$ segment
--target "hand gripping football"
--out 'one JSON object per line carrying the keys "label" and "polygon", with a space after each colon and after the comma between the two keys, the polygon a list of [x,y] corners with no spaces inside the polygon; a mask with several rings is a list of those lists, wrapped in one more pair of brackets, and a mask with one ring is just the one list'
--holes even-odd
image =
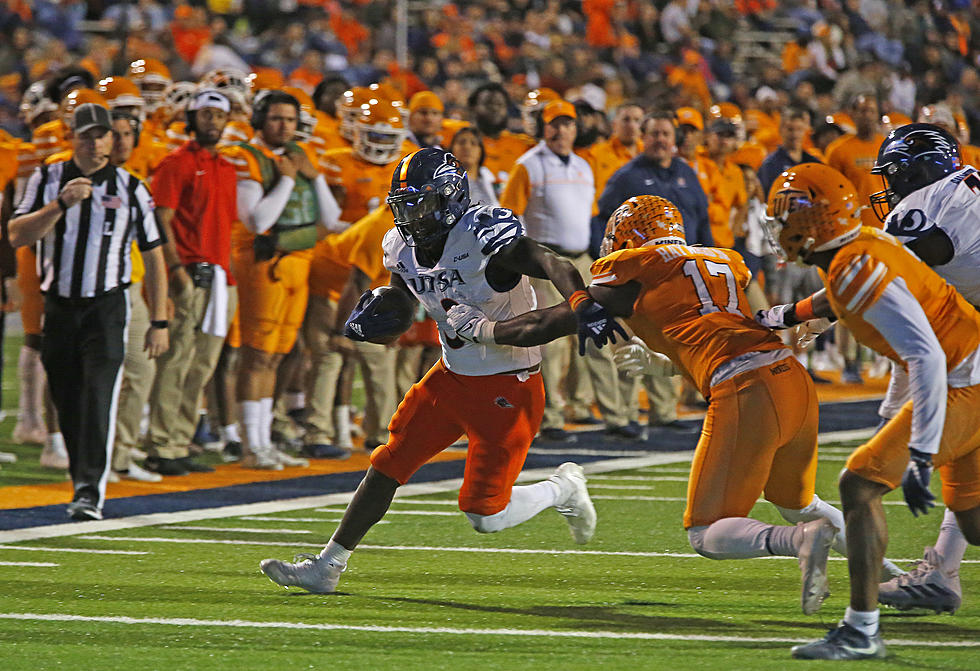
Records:
{"label": "hand gripping football", "polygon": [[344,334],[350,339],[388,345],[392,343],[412,325],[415,313],[415,304],[404,290],[397,287],[383,286],[363,294],[346,322]]}

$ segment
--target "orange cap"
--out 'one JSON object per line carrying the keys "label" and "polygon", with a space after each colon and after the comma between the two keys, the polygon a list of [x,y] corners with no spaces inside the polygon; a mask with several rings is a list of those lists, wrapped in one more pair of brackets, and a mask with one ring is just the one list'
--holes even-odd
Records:
{"label": "orange cap", "polygon": [[574,105],[564,100],[555,100],[548,103],[544,108],[542,114],[542,119],[545,124],[550,123],[558,117],[566,116],[576,120],[577,114]]}
{"label": "orange cap", "polygon": [[699,111],[692,107],[682,107],[677,109],[675,113],[676,117],[676,123],[679,125],[688,125],[692,126],[698,130],[704,130],[703,116]]}
{"label": "orange cap", "polygon": [[425,108],[437,109],[441,112],[444,111],[444,106],[441,100],[436,94],[431,91],[426,90],[415,93],[410,99],[408,107],[409,111],[413,112],[418,109]]}

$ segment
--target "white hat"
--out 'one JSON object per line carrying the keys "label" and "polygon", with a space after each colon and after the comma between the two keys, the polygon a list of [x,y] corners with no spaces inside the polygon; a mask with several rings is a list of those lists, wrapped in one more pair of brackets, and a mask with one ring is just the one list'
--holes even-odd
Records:
{"label": "white hat", "polygon": [[231,104],[229,98],[221,92],[213,88],[206,88],[195,93],[188,103],[187,110],[194,111],[206,108],[214,108],[219,109],[227,113],[231,111]]}

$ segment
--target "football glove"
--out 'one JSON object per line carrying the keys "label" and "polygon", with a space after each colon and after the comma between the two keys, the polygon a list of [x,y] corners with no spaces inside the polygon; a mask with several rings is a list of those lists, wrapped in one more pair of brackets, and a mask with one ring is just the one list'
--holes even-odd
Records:
{"label": "football glove", "polygon": [[617,332],[625,341],[629,337],[624,329],[606,309],[592,299],[585,299],[573,310],[578,323],[578,332],[579,352],[580,356],[584,356],[587,342],[592,341],[598,349],[609,343],[614,343]]}
{"label": "football glove", "polygon": [[755,319],[758,323],[770,329],[785,329],[794,326],[799,322],[792,318],[788,319],[787,311],[795,312],[795,303],[774,306],[766,310],[760,310],[756,312]]}
{"label": "football glove", "polygon": [[797,343],[800,348],[806,348],[821,334],[833,325],[834,322],[826,318],[817,318],[803,322],[799,327],[796,334],[798,339]]}
{"label": "football glove", "polygon": [[928,514],[928,509],[935,506],[935,495],[930,491],[929,486],[933,468],[931,454],[910,447],[910,461],[902,479],[902,487],[904,498],[910,510],[916,518],[919,514]]}
{"label": "football glove", "polygon": [[639,377],[644,375],[667,376],[676,375],[677,371],[672,361],[666,355],[653,351],[639,337],[633,337],[628,344],[618,348],[613,355],[614,362],[618,369],[633,377]]}
{"label": "football glove", "polygon": [[478,308],[470,305],[456,304],[447,311],[448,322],[458,337],[469,342],[480,344],[494,344],[494,329],[496,322],[490,321],[484,313]]}
{"label": "football glove", "polygon": [[383,299],[381,293],[369,290],[362,294],[345,325],[344,334],[349,339],[362,342],[385,337],[401,332],[402,326],[400,317],[395,312],[377,312]]}

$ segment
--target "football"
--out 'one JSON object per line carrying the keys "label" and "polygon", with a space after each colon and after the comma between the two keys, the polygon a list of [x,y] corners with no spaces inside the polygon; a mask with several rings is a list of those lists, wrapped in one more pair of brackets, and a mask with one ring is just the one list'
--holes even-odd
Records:
{"label": "football", "polygon": [[387,345],[396,341],[413,324],[416,308],[416,302],[401,288],[389,286],[384,286],[373,290],[375,297],[372,302],[371,316],[366,318],[378,327],[381,332],[365,339],[369,342]]}

